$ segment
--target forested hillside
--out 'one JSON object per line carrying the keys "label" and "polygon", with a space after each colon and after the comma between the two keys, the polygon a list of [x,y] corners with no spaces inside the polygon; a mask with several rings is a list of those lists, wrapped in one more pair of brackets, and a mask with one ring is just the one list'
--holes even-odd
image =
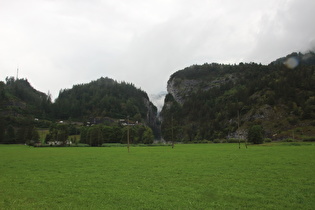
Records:
{"label": "forested hillside", "polygon": [[315,71],[314,52],[306,54],[294,53],[267,65],[252,63],[242,63],[238,65],[208,64],[192,66],[176,72],[171,76],[168,82],[168,94],[165,99],[165,103],[161,114],[162,122],[162,135],[167,140],[175,139],[182,141],[190,141],[211,140],[231,138],[245,138],[248,128],[254,125],[259,125],[263,127],[265,136],[274,139],[279,139],[291,136],[295,131],[295,137],[314,136],[315,116]]}
{"label": "forested hillside", "polygon": [[47,118],[51,113],[51,100],[49,96],[41,92],[34,89],[26,79],[15,79],[12,77],[6,79],[6,83],[0,81],[0,143],[25,143],[33,139],[37,139],[39,138],[38,134],[35,129],[35,123],[34,119],[38,117],[43,118]]}
{"label": "forested hillside", "polygon": [[[101,78],[86,84],[74,85],[73,88],[61,90],[57,99],[52,103],[50,96],[34,89],[26,79],[16,79],[12,77],[7,78],[5,82],[0,82],[0,143],[24,143],[32,139],[37,141],[39,137],[34,128],[47,128],[51,131],[49,136],[50,140],[61,138],[58,132],[68,136],[71,132],[73,126],[68,126],[56,125],[56,122],[62,121],[77,122],[84,124],[88,121],[91,124],[101,124],[109,126],[119,126],[119,119],[128,119],[132,122],[137,122],[145,126],[151,127],[155,135],[159,135],[158,121],[156,117],[157,113],[157,109],[149,100],[147,93],[131,84],[124,82],[120,83],[109,78]],[[149,142],[146,140],[142,140],[142,132],[140,137],[137,137],[139,142]]]}
{"label": "forested hillside", "polygon": [[15,79],[12,77],[6,79],[6,83],[2,82],[0,84],[0,94],[1,92],[0,101],[1,111],[3,115],[23,116],[27,116],[31,115],[44,117],[43,116],[50,112],[51,98],[47,95],[41,92],[34,89],[30,84],[27,79]]}
{"label": "forested hillside", "polygon": [[[119,83],[109,78],[101,78],[86,84],[75,85],[70,89],[61,90],[58,97],[53,105],[55,114],[56,117],[61,119],[76,118],[102,117],[125,118],[128,116],[135,120],[141,121],[141,119],[145,119],[149,108],[146,104],[145,101],[149,102],[149,98],[145,92],[137,88],[132,84],[124,83],[126,82]],[[151,102],[149,105],[153,108],[155,107]]]}
{"label": "forested hillside", "polygon": [[132,84],[124,82],[120,83],[110,78],[101,78],[86,84],[75,85],[70,89],[61,90],[58,97],[53,105],[54,116],[59,119],[66,119],[91,121],[93,123],[101,123],[108,122],[109,118],[116,119],[124,119],[128,118],[132,121],[142,123],[151,127],[155,135],[158,136],[159,132],[157,116],[157,108],[150,101],[146,92],[137,88]]}

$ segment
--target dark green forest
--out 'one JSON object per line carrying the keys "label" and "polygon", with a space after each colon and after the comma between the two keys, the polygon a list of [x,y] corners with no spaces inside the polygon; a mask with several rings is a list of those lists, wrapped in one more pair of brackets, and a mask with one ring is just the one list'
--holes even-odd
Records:
{"label": "dark green forest", "polygon": [[[61,141],[65,145],[69,135],[77,135],[86,131],[89,135],[88,140],[82,138],[82,143],[86,143],[96,146],[100,146],[97,142],[100,137],[92,137],[96,127],[101,131],[104,142],[123,142],[122,138],[125,128],[119,123],[119,119],[128,119],[138,126],[132,126],[131,132],[134,143],[150,143],[155,138],[147,133],[153,132],[154,135],[159,135],[158,129],[157,108],[150,102],[146,92],[137,88],[132,83],[118,82],[109,78],[101,78],[86,84],[75,85],[70,89],[61,90],[57,99],[53,103],[49,93],[45,94],[34,89],[27,79],[16,79],[11,77],[0,83],[0,143],[23,143],[31,141],[38,142],[39,138],[36,129],[50,129],[46,137],[46,141]],[[104,131],[109,127],[113,127],[112,132],[114,133],[119,130],[120,136],[111,140],[107,139],[109,134]],[[94,124],[99,126],[91,128]],[[85,130],[80,128],[86,126]]]}
{"label": "dark green forest", "polygon": [[[314,131],[315,121],[315,54],[311,52],[306,55],[294,53],[278,60],[268,65],[264,65],[253,63],[241,63],[237,65],[212,64],[194,65],[176,72],[170,76],[168,83],[169,92],[165,99],[165,103],[161,114],[162,120],[162,132],[164,139],[169,140],[176,139],[176,141],[192,142],[204,140],[213,141],[217,139],[234,138],[240,138],[240,134],[245,133],[252,125],[262,125],[265,137],[276,139],[284,138],[282,132],[294,128],[311,126]],[[284,65],[285,60],[293,57],[300,64],[292,69]],[[303,133],[303,128],[299,130]]]}
{"label": "dark green forest", "polygon": [[[123,82],[119,83],[109,78],[101,78],[97,80],[87,84],[76,85],[69,89],[61,90],[58,97],[53,105],[54,115],[55,116],[60,119],[69,119],[67,118],[79,119],[90,116],[101,117],[124,118],[129,115],[132,118],[139,121],[146,118],[146,114],[148,110],[144,103],[145,99],[149,101],[149,99],[146,93],[140,89],[138,89],[132,84]],[[152,102],[150,106],[153,106]]]}

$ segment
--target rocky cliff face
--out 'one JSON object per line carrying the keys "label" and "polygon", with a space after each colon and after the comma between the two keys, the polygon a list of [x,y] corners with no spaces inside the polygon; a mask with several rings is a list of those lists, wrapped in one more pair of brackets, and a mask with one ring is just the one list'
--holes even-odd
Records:
{"label": "rocky cliff face", "polygon": [[215,87],[220,87],[220,85],[235,81],[235,75],[226,73],[228,74],[226,74],[222,76],[210,78],[206,81],[205,81],[198,79],[185,79],[174,77],[169,80],[167,84],[167,92],[172,95],[176,102],[177,101],[179,104],[183,105],[184,103],[186,98],[188,97],[193,93],[195,93],[200,90],[201,91],[206,91]]}
{"label": "rocky cliff face", "polygon": [[198,86],[199,82],[196,80],[184,80],[175,78],[173,79],[168,81],[167,88],[168,93],[170,93],[173,97],[179,104],[183,105],[184,101],[185,101],[185,97],[188,97],[190,93],[196,90]]}

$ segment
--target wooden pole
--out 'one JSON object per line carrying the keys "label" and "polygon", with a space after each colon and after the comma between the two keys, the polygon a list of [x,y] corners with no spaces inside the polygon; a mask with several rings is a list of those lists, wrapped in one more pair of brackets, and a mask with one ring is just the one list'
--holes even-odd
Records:
{"label": "wooden pole", "polygon": [[292,132],[293,136],[293,140],[295,141],[294,129]]}
{"label": "wooden pole", "polygon": [[173,114],[172,116],[171,122],[172,130],[172,150],[174,147],[174,139],[173,134],[174,136],[173,132],[174,134],[173,129]]}
{"label": "wooden pole", "polygon": [[237,134],[238,134],[239,148],[240,150],[240,142],[239,129],[239,120],[240,122],[239,115],[239,109],[238,111],[238,130]]}
{"label": "wooden pole", "polygon": [[130,152],[130,148],[129,135],[129,117],[128,115],[127,122],[127,142],[128,146],[127,144],[128,152],[129,153]]}

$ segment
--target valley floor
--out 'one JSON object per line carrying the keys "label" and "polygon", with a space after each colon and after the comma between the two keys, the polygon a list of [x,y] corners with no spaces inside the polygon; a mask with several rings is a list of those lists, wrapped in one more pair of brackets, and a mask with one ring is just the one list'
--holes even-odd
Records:
{"label": "valley floor", "polygon": [[315,143],[279,143],[278,144],[252,145],[247,149],[243,146],[238,150],[238,144],[205,144],[175,145],[174,149],[168,146],[160,147],[132,147],[129,154],[126,147],[93,147],[75,148],[71,147],[57,148],[37,148],[19,145],[0,145],[0,209],[312,209],[315,205]]}

